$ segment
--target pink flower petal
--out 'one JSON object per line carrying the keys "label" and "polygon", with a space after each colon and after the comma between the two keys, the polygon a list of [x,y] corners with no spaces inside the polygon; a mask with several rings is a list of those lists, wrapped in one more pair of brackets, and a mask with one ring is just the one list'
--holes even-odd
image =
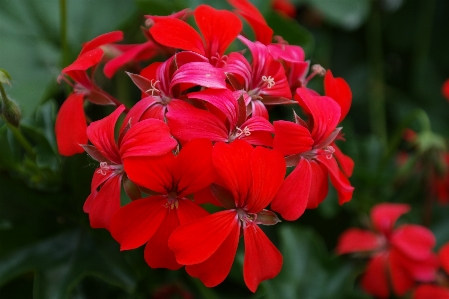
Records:
{"label": "pink flower petal", "polygon": [[283,260],[281,253],[279,251],[268,238],[262,230],[256,225],[251,225],[243,229],[244,235],[245,250],[243,271],[245,283],[251,291],[255,293],[259,284],[265,280],[273,278],[278,275],[281,269]]}
{"label": "pink flower petal", "polygon": [[219,68],[213,67],[210,63],[206,62],[190,62],[179,67],[177,71],[173,75],[170,85],[170,89],[177,84],[184,83],[188,83],[205,87],[212,88],[221,89],[225,89],[226,87],[225,81],[226,77],[223,71]]}
{"label": "pink flower petal", "polygon": [[87,127],[83,106],[84,100],[84,95],[77,93],[71,93],[62,105],[59,111],[56,119],[55,128],[56,139],[59,153],[64,156],[70,156],[75,154],[84,152],[84,150],[79,144],[87,144],[88,140],[86,131]]}
{"label": "pink flower petal", "polygon": [[119,242],[121,246],[121,250],[127,250],[137,248],[144,244],[156,233],[167,214],[171,212],[176,215],[176,212],[167,207],[166,208],[167,201],[166,197],[160,196],[151,196],[146,198],[136,200],[119,209],[114,216],[111,223],[110,231],[115,240]]}
{"label": "pink flower petal", "polygon": [[312,177],[312,170],[307,159],[301,158],[299,163],[283,182],[271,205],[271,209],[279,213],[285,220],[293,221],[299,218],[304,212],[307,206],[307,205]]}
{"label": "pink flower petal", "polygon": [[336,250],[338,254],[356,253],[358,252],[373,251],[380,248],[382,245],[382,240],[380,236],[373,233],[369,231],[356,228],[352,228],[347,230],[339,237],[338,244]]}

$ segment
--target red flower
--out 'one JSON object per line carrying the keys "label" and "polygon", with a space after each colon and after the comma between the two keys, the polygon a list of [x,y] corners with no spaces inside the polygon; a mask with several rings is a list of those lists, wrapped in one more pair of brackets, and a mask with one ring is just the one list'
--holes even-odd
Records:
{"label": "red flower", "polygon": [[244,237],[245,249],[243,272],[245,283],[251,291],[255,292],[260,282],[274,277],[279,273],[282,263],[282,257],[280,253],[256,224],[275,224],[278,220],[275,214],[264,209],[269,204],[279,188],[285,174],[285,163],[282,156],[277,152],[260,147],[255,148],[243,141],[237,140],[230,144],[217,143],[213,150],[213,163],[219,176],[219,185],[212,185],[212,191],[216,197],[227,210],[210,215],[181,226],[175,230],[169,240],[169,247],[174,251],[178,263],[186,265],[186,270],[191,276],[200,278],[206,286],[211,287],[219,284],[225,279],[229,272],[235,256],[240,235],[242,229]]}
{"label": "red flower", "polygon": [[125,159],[124,164],[125,170],[132,181],[148,190],[150,194],[156,194],[132,202],[118,210],[112,220],[111,229],[111,234],[121,245],[121,250],[134,249],[146,243],[144,257],[149,266],[153,268],[179,269],[182,265],[176,262],[174,254],[168,247],[168,239],[173,231],[180,225],[187,223],[195,219],[208,215],[208,213],[187,197],[208,186],[214,181],[215,175],[212,164],[212,146],[210,141],[203,139],[197,139],[185,145],[177,155],[169,153],[161,157],[132,157]]}
{"label": "red flower", "polygon": [[169,47],[196,52],[208,58],[211,64],[215,66],[221,66],[224,52],[235,39],[242,29],[242,24],[238,17],[231,12],[224,10],[217,10],[207,5],[199,5],[194,12],[195,20],[203,37],[201,37],[196,30],[187,23],[176,18],[165,18],[155,20],[155,24],[150,28],[150,32],[155,40],[161,44]]}
{"label": "red flower", "polygon": [[92,122],[87,129],[87,135],[90,141],[94,145],[82,145],[85,151],[94,159],[100,163],[100,167],[95,171],[92,182],[91,188],[91,192],[84,205],[84,212],[89,213],[90,223],[93,228],[109,228],[110,223],[112,216],[120,207],[120,187],[123,180],[126,193],[132,198],[135,198],[134,194],[140,194],[136,187],[127,177],[124,171],[122,160],[131,157],[136,157],[157,156],[165,154],[176,146],[177,142],[170,136],[168,127],[162,121],[154,119],[150,119],[142,121],[130,127],[126,126],[122,128],[118,143],[115,140],[114,133],[115,125],[119,116],[126,108],[122,105],[115,110],[112,114],[98,121]]}
{"label": "red flower", "polygon": [[[86,131],[87,125],[83,105],[86,98],[93,103],[101,105],[121,105],[118,101],[95,85],[93,78],[94,70],[88,75],[87,70],[98,65],[102,59],[104,52],[101,46],[121,40],[124,34],[120,31],[116,31],[101,35],[86,43],[84,45],[77,59],[70,65],[62,70],[62,77],[73,86],[74,90],[62,105],[56,118],[55,129],[58,150],[61,155],[70,156],[84,151],[80,144],[87,144],[87,138]],[[63,76],[67,76],[73,80],[73,84]]]}
{"label": "red flower", "polygon": [[[272,204],[272,209],[281,214],[286,220],[294,220],[301,216],[306,208],[316,208],[326,197],[328,190],[327,174],[337,191],[340,205],[352,199],[353,188],[350,184],[347,172],[352,172],[352,167],[345,167],[348,161],[340,162],[346,158],[333,143],[339,134],[341,129],[336,127],[340,120],[340,106],[331,97],[312,95],[307,88],[298,88],[295,98],[307,114],[311,117],[308,125],[296,115],[296,123],[284,121],[274,121],[275,134],[274,141],[274,148],[279,150],[286,156],[287,166],[296,166],[283,183]],[[340,167],[343,169],[347,168],[345,172],[340,169],[335,157],[339,157]]]}
{"label": "red flower", "polygon": [[405,204],[397,204],[383,203],[375,206],[371,212],[371,219],[373,231],[364,230],[356,228],[349,229],[341,235],[336,249],[339,254],[354,253],[368,253],[372,257],[362,278],[362,286],[369,293],[382,298],[388,298],[390,281],[396,295],[401,296],[411,289],[416,281],[434,281],[437,264],[436,256],[431,252],[435,244],[435,238],[431,231],[422,226],[410,224],[403,225],[394,229],[395,223],[399,217],[409,211],[410,207]]}
{"label": "red flower", "polygon": [[447,79],[444,83],[442,87],[442,93],[445,98],[449,101],[449,79]]}
{"label": "red flower", "polygon": [[440,169],[435,169],[435,173],[432,174],[431,179],[432,193],[437,197],[438,201],[442,204],[449,204],[449,153],[447,152],[441,154],[441,160]]}
{"label": "red flower", "polygon": [[296,8],[294,4],[289,0],[273,0],[272,3],[272,8],[280,13],[293,18],[296,16]]}

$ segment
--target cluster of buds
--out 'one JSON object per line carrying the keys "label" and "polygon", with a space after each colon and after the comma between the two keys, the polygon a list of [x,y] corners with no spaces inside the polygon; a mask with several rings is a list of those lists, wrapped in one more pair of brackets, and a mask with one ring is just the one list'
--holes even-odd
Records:
{"label": "cluster of buds", "polygon": [[[246,285],[254,293],[261,281],[277,276],[282,266],[282,255],[258,225],[274,225],[280,221],[275,212],[290,221],[298,219],[307,208],[315,208],[327,197],[329,177],[338,194],[340,205],[351,200],[353,189],[348,179],[352,175],[353,161],[341,152],[335,142],[343,137],[339,125],[349,111],[352,98],[351,90],[345,81],[319,66],[313,66],[309,76],[309,64],[301,47],[290,45],[279,36],[273,44],[273,32],[259,11],[247,0],[229,0],[235,11],[219,10],[202,4],[192,12],[185,10],[166,16],[147,16],[146,42],[138,45],[115,44],[123,38],[122,32],[107,33],[85,43],[77,59],[62,71],[61,78],[73,86],[73,91],[61,107],[56,122],[56,132],[59,152],[66,156],[85,151],[100,164],[93,174],[90,194],[83,206],[92,227],[108,229],[124,251],[145,245],[144,257],[150,268],[185,269],[190,275],[198,278],[208,287],[216,286],[224,280],[230,271],[242,234],[245,246],[243,274]],[[138,73],[127,73],[141,93],[141,99],[132,107],[126,107],[94,83],[94,72],[105,62],[103,70],[106,77],[111,77],[124,66],[135,68],[143,61],[166,55],[166,61],[150,63]],[[304,119],[294,113],[291,121],[281,120],[270,122],[270,108],[276,105],[289,105],[301,108]],[[108,117],[90,122],[83,111],[86,100],[96,105],[113,105],[117,107]],[[324,75],[324,96],[307,87],[307,82],[317,74]],[[252,41],[242,35],[242,17],[254,31],[256,41]],[[122,206],[120,196],[122,185],[131,202]],[[193,14],[199,33],[184,20]],[[219,211],[211,214],[204,207],[204,203],[220,207]],[[239,44],[241,51],[226,52],[231,43]],[[115,127],[123,113],[124,118],[116,137]],[[286,178],[286,167],[294,169]]]}

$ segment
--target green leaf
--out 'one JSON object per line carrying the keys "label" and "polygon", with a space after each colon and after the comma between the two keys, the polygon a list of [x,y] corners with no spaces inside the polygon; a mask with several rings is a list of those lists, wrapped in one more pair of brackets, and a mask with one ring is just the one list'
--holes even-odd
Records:
{"label": "green leaf", "polygon": [[[57,86],[56,80],[61,70],[65,66],[61,65],[61,54],[59,4],[59,0],[24,0],[20,1],[12,0],[2,0],[0,14],[0,66],[8,70],[13,78],[14,88],[10,90],[9,95],[21,105],[23,117],[30,116],[39,104],[48,97],[48,92]],[[115,30],[123,22],[133,14],[135,7],[131,1],[116,1],[98,0],[96,1],[67,1],[67,24],[68,30],[67,34],[71,61],[76,58],[83,43],[101,34]]]}
{"label": "green leaf", "polygon": [[309,229],[296,227],[292,225],[283,225],[280,230],[280,250],[284,259],[283,267],[279,275],[273,279],[263,282],[262,285],[266,292],[264,298],[305,299],[346,299],[351,296],[351,298],[359,298],[360,294],[353,291],[354,280],[359,271],[355,265],[350,263],[345,264],[340,260],[330,256],[326,249],[323,240],[316,233]]}
{"label": "green leaf", "polygon": [[320,11],[328,21],[336,25],[348,30],[352,30],[356,29],[363,24],[366,19],[367,19],[369,14],[371,1],[369,0],[307,0],[307,3]]}
{"label": "green leaf", "polygon": [[8,72],[4,69],[0,68],[0,83],[2,83],[10,85],[9,79],[10,80],[12,80],[11,77]]}
{"label": "green leaf", "polygon": [[133,271],[126,262],[120,252],[117,244],[110,244],[114,241],[105,242],[108,238],[99,241],[93,236],[89,235],[87,231],[79,229],[59,234],[39,242],[22,248],[4,256],[0,257],[0,286],[21,274],[31,271],[35,271],[34,292],[34,298],[38,299],[55,298],[67,298],[74,286],[85,276],[94,275],[109,283],[120,287],[130,292],[135,288],[135,276]]}

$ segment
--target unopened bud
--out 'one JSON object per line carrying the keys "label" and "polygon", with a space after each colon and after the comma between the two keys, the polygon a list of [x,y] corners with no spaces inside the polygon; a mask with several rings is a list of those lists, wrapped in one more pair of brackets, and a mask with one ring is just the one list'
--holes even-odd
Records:
{"label": "unopened bud", "polygon": [[2,113],[7,122],[11,124],[16,127],[18,127],[21,117],[21,112],[19,106],[14,102],[10,100],[8,100],[3,102],[2,109]]}

